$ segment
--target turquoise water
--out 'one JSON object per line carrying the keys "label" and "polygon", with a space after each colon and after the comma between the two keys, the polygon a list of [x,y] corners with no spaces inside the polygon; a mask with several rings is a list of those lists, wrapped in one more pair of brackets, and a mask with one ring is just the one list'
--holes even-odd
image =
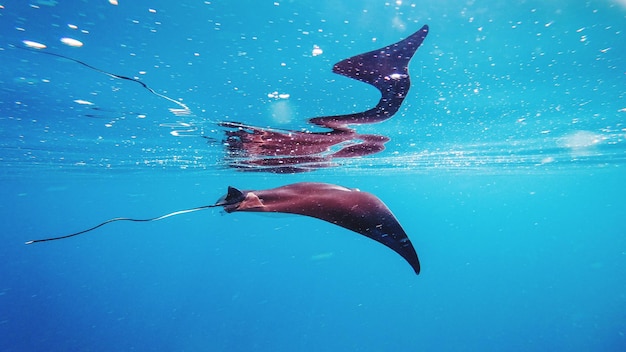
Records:
{"label": "turquoise water", "polygon": [[[42,1],[0,1],[0,161],[2,226],[0,233],[0,351],[623,351],[626,347],[626,192],[624,185],[626,94],[625,4],[621,1],[527,1],[518,3],[450,1],[241,1],[118,1]],[[355,127],[359,132],[389,136],[384,152],[360,158],[337,160],[338,166],[300,174],[245,173],[228,167],[219,122],[230,121],[285,130],[310,130],[307,118],[364,111],[376,103],[379,93],[368,85],[331,73],[334,62],[402,40],[426,23],[431,31],[409,66],[413,87],[397,115],[382,123]],[[244,189],[263,189],[301,181],[330,182],[374,193],[388,205],[405,229],[420,256],[422,271],[418,277],[400,256],[376,242],[339,227],[312,218],[206,211],[178,216],[151,223],[114,223],[77,238],[25,246],[27,240],[73,233],[118,216],[149,218],[180,209],[215,203],[229,185]],[[132,81],[105,74],[140,79],[157,94]],[[91,67],[43,52],[53,53],[86,63]]]}

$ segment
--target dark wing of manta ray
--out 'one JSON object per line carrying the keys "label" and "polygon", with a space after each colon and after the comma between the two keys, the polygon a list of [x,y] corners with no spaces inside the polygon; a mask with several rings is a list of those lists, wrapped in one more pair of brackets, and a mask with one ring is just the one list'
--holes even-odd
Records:
{"label": "dark wing of manta ray", "polygon": [[427,25],[403,40],[388,46],[349,58],[335,64],[332,72],[367,83],[377,88],[381,94],[381,98],[375,107],[366,111],[351,114],[311,118],[308,122],[331,130],[320,132],[306,132],[257,127],[234,122],[222,122],[221,126],[235,130],[227,130],[224,143],[227,150],[227,163],[232,167],[245,171],[262,171],[278,173],[287,173],[304,172],[335,165],[335,159],[365,156],[384,150],[384,144],[390,139],[384,136],[359,134],[348,126],[381,122],[392,117],[399,109],[410,88],[410,79],[408,69],[409,62],[428,34]]}
{"label": "dark wing of manta ray", "polygon": [[107,220],[99,224],[82,231],[62,236],[27,241],[26,244],[38,243],[65,239],[87,233],[110,223],[119,221],[146,222],[157,221],[178,215],[222,206],[227,213],[240,211],[251,212],[270,212],[287,213],[314,217],[351,230],[381,243],[398,253],[408,262],[418,275],[420,271],[420,264],[415,250],[408,237],[395,217],[386,205],[382,201],[372,194],[331,184],[319,183],[296,183],[268,190],[240,191],[232,187],[228,187],[228,193],[212,205],[208,205],[177,211],[149,219],[138,219],[121,217]]}

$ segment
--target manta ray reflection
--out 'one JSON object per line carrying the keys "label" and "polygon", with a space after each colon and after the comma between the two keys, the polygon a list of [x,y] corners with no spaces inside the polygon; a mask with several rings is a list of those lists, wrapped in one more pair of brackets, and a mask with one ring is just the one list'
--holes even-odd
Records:
{"label": "manta ray reflection", "polygon": [[[399,109],[410,89],[409,63],[429,32],[428,26],[424,25],[421,29],[404,39],[391,45],[343,60],[334,65],[333,72],[374,86],[382,94],[376,106],[366,111],[343,115],[317,117],[309,119],[308,123],[326,129],[318,132],[287,130],[259,127],[231,121],[216,122],[225,129],[225,138],[223,143],[226,147],[225,162],[227,166],[247,171],[261,171],[277,173],[291,173],[304,172],[336,165],[336,159],[358,157],[377,153],[385,149],[384,144],[390,139],[384,135],[360,134],[349,126],[382,122],[392,117]],[[136,83],[151,93],[179,106],[169,110],[177,116],[191,116],[191,110],[184,103],[158,92],[139,79],[109,72],[91,65],[83,61],[63,55],[50,52],[34,50],[34,45],[25,40],[26,48],[18,48],[66,59],[113,78]],[[99,117],[100,113],[85,115],[89,117]],[[91,109],[101,111],[100,107]],[[215,139],[203,136],[211,141]]]}
{"label": "manta ray reflection", "polygon": [[364,156],[382,151],[389,138],[385,136],[358,134],[350,125],[368,124],[381,122],[390,118],[398,111],[410,88],[410,79],[408,69],[409,62],[428,34],[428,26],[425,25],[416,32],[403,40],[385,47],[346,59],[334,65],[332,72],[367,83],[377,88],[382,95],[376,107],[363,112],[344,115],[317,117],[307,120],[312,124],[328,129],[330,131],[316,132],[288,131],[251,126],[235,122],[221,122],[221,126],[227,128],[225,142],[227,153],[226,160],[229,166],[247,171],[261,171],[279,173],[289,173],[304,172],[335,165],[334,159]]}

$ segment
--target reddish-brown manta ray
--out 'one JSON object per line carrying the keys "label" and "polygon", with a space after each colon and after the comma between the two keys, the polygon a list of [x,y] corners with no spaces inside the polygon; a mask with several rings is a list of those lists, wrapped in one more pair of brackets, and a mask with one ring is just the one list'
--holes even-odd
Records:
{"label": "reddish-brown manta ray", "polygon": [[229,213],[238,211],[251,212],[267,212],[288,213],[308,216],[320,219],[348,229],[382,243],[402,256],[413,268],[418,275],[420,271],[420,264],[415,250],[406,234],[395,217],[386,205],[378,198],[372,194],[332,184],[303,182],[266,190],[249,190],[241,191],[230,186],[227,195],[218,200],[217,205],[223,205],[225,211]]}
{"label": "reddish-brown manta ray", "polygon": [[106,224],[117,221],[151,222],[182,214],[222,206],[227,213],[240,211],[249,212],[265,212],[288,213],[308,216],[320,219],[353,231],[377,241],[392,249],[403,257],[412,267],[418,275],[420,271],[420,266],[417,254],[411,242],[395,217],[389,209],[379,198],[369,193],[332,184],[303,182],[291,184],[276,188],[264,190],[247,190],[241,191],[233,187],[229,187],[227,194],[218,200],[215,204],[177,211],[157,217],[148,219],[114,218],[86,230],[64,236],[28,241],[26,244],[56,240],[72,237],[91,231]]}

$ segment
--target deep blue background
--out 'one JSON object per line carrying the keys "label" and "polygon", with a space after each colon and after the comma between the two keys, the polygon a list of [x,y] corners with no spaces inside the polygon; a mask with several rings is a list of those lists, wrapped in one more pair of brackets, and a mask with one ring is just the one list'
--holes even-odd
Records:
{"label": "deep blue background", "polygon": [[[373,1],[121,1],[117,7],[105,1],[7,1],[0,8],[0,200],[0,351],[622,351],[626,349],[626,189],[624,185],[626,94],[626,5],[618,1],[528,1],[519,3],[450,1],[397,2]],[[402,39],[427,22],[432,30],[410,65],[413,88],[399,114],[387,122],[358,129],[391,136],[385,152],[368,158],[344,161],[342,167],[297,175],[245,174],[225,167],[217,121],[234,120],[262,126],[301,129],[309,117],[365,110],[377,100],[376,90],[330,72],[334,62]],[[423,269],[419,276],[396,254],[372,240],[318,220],[293,216],[270,216],[209,210],[151,223],[116,223],[69,240],[24,246],[26,240],[72,233],[117,216],[144,218],[215,202],[231,185],[244,189],[262,189],[300,181],[331,182],[375,193],[394,211],[417,249]],[[185,116],[167,110],[181,107],[152,94],[134,82],[113,78],[73,62],[22,49],[24,39],[47,44],[47,51],[69,56],[105,71],[142,80],[160,94],[185,103],[191,110]],[[63,37],[79,38],[85,46],[72,48],[58,41]],[[274,91],[291,94],[289,99],[276,100],[267,96]],[[310,55],[315,44],[324,50],[321,56]],[[79,105],[74,100],[87,100],[95,105]]]}

